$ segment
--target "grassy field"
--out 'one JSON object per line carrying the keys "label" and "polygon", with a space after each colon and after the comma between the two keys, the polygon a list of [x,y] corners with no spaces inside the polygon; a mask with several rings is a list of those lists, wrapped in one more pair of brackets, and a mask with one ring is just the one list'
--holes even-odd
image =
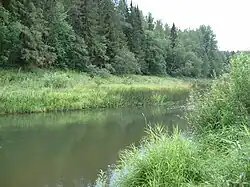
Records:
{"label": "grassy field", "polygon": [[55,71],[33,70],[33,72],[25,72],[17,70],[0,70],[0,114],[17,113],[45,112],[50,111],[61,111],[85,109],[96,108],[108,108],[134,106],[140,106],[156,104],[163,104],[169,101],[175,101],[186,98],[190,90],[190,81],[183,80],[166,77],[159,77],[132,75],[123,77],[111,76],[112,75],[89,77],[87,74],[68,71]]}

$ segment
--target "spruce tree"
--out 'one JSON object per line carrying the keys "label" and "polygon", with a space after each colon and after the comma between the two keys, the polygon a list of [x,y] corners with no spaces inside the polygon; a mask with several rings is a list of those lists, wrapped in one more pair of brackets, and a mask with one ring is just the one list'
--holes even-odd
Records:
{"label": "spruce tree", "polygon": [[174,23],[173,23],[172,27],[171,27],[169,39],[170,41],[169,54],[166,61],[167,61],[166,63],[167,73],[171,75],[174,75],[177,70],[178,66],[177,68],[177,58],[176,60],[177,56],[177,46],[179,41],[178,40],[178,32],[176,27]]}
{"label": "spruce tree", "polygon": [[122,26],[119,21],[120,21],[118,17],[117,19],[115,7],[113,2],[109,0],[99,0],[98,6],[99,10],[99,19],[100,27],[102,28],[100,33],[106,38],[106,45],[107,49],[106,54],[109,57],[110,61],[109,61],[111,64],[117,54],[119,49],[120,49],[126,45],[125,37],[123,33]]}
{"label": "spruce tree", "polygon": [[174,49],[178,44],[178,39],[177,41],[178,35],[177,29],[174,23],[173,23],[170,33],[171,48],[172,49]]}
{"label": "spruce tree", "polygon": [[53,48],[45,43],[45,39],[48,35],[49,28],[47,26],[47,22],[44,18],[43,10],[39,8],[35,7],[34,3],[24,0],[12,0],[9,6],[10,12],[14,15],[14,19],[21,20],[20,35],[19,34],[20,43],[20,47],[16,54],[18,54],[16,61],[20,63],[20,65],[25,66],[35,66],[44,67],[53,65],[56,58],[56,54],[54,53]]}
{"label": "spruce tree", "polygon": [[153,31],[155,26],[154,23],[154,19],[151,13],[149,13],[146,19],[147,19],[147,30]]}
{"label": "spruce tree", "polygon": [[73,28],[76,32],[78,34],[82,37],[83,37],[87,45],[91,63],[96,66],[100,68],[104,67],[106,63],[109,59],[106,53],[107,48],[105,44],[106,40],[105,36],[104,36],[100,34],[101,30],[101,28],[99,24],[100,22],[98,14],[98,1],[96,0],[91,1],[87,0],[76,0],[76,1],[73,8],[71,9],[70,14],[70,19],[69,19],[72,24]]}
{"label": "spruce tree", "polygon": [[47,42],[48,43],[54,48],[57,55],[57,60],[55,65],[59,67],[77,69],[82,70],[86,70],[89,62],[88,58],[87,47],[84,41],[84,39],[77,35],[74,31],[72,27],[73,26],[70,26],[66,20],[68,16],[65,12],[65,10],[63,4],[59,2],[58,1],[55,5],[54,10],[55,11],[51,12],[50,19],[51,20],[49,26],[50,26],[50,30]]}
{"label": "spruce tree", "polygon": [[140,11],[138,7],[134,7],[131,1],[130,10],[130,14],[128,20],[128,21],[131,25],[131,29],[130,27],[128,34],[127,32],[128,44],[129,48],[135,55],[140,65],[142,73],[147,74],[148,72],[147,66],[145,60],[145,32],[143,28],[143,23],[142,19],[143,19]]}

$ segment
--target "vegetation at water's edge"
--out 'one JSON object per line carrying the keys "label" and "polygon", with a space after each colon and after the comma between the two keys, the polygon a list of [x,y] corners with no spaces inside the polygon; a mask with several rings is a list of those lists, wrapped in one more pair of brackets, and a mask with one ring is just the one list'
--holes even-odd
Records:
{"label": "vegetation at water's edge", "polygon": [[[19,113],[52,111],[91,108],[133,106],[164,103],[188,92],[189,88],[187,84],[167,82],[167,80],[154,78],[152,85],[145,86],[146,81],[150,84],[151,77],[142,77],[139,81],[133,80],[141,76],[163,76],[199,78],[210,78],[218,75],[227,70],[229,58],[233,53],[219,51],[215,35],[211,27],[203,25],[195,30],[180,30],[174,23],[171,27],[167,24],[163,24],[160,20],[155,20],[151,14],[144,16],[138,6],[123,0],[116,1],[108,0],[46,0],[42,1],[34,0],[5,0],[0,2],[0,67],[5,69],[16,68],[15,70],[0,70],[0,114],[11,113]],[[98,76],[105,77],[111,75],[126,75],[137,74],[132,78],[119,78],[103,79]],[[48,71],[47,73],[31,73],[36,68],[41,68]],[[91,76],[95,76],[94,81],[87,81],[89,77],[80,75],[83,71]],[[82,72],[77,75],[68,70]],[[29,71],[25,74],[17,69]],[[54,73],[55,69],[60,70]]]}
{"label": "vegetation at water's edge", "polygon": [[176,130],[171,137],[160,126],[156,130],[148,129],[149,136],[143,139],[139,148],[133,147],[122,152],[120,156],[120,160],[115,167],[106,174],[101,172],[97,182],[96,186],[114,186],[118,187],[135,186],[233,186],[250,186],[250,124],[248,119],[250,112],[250,56],[242,55],[232,59],[230,66],[231,71],[214,82],[210,92],[205,94],[196,92],[190,97],[190,102],[193,107],[191,111],[187,111],[187,117],[189,124],[192,128],[192,135],[191,137]]}
{"label": "vegetation at water's edge", "polygon": [[91,73],[131,74],[154,75],[163,75],[195,77],[201,77],[205,78],[220,75],[228,64],[228,57],[233,54],[219,51],[217,44],[216,37],[211,27],[203,25],[196,29],[192,29],[180,30],[174,23],[167,24],[163,23],[159,20],[155,20],[152,14],[144,16],[139,7],[125,0],[114,1],[112,0],[45,0],[41,1],[37,0],[2,0],[0,4],[0,67],[13,67],[32,68],[36,67],[51,68],[73,69]]}
{"label": "vegetation at water's edge", "polygon": [[88,74],[66,71],[47,71],[35,69],[37,70],[33,72],[26,72],[15,70],[0,70],[0,114],[13,113],[22,113],[71,110],[95,108],[108,108],[132,106],[142,106],[156,104],[163,104],[169,101],[176,101],[181,99],[186,99],[190,90],[191,82],[167,77],[162,78],[158,77],[149,76],[129,75],[122,77],[108,75],[100,77],[99,75],[92,78]]}

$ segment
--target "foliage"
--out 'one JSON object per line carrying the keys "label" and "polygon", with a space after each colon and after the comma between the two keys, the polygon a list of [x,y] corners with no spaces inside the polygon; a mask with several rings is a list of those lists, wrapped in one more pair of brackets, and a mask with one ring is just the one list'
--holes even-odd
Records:
{"label": "foliage", "polygon": [[192,127],[191,132],[183,133],[177,130],[171,135],[160,126],[153,130],[150,126],[147,130],[148,136],[143,139],[139,147],[132,146],[121,152],[119,161],[114,167],[111,172],[99,176],[96,186],[116,186],[120,187],[127,186],[250,186],[250,163],[249,159],[250,151],[250,129],[248,117],[249,115],[249,100],[250,56],[246,54],[242,54],[232,59],[231,64],[231,71],[213,82],[210,93],[193,95],[190,100],[191,106],[187,114],[189,125]]}
{"label": "foliage", "polygon": [[9,12],[5,8],[0,6],[0,65],[3,66],[9,66],[13,63],[10,62],[17,59],[13,59],[12,56],[14,56],[14,53],[18,50],[20,45],[19,36],[21,31],[22,25],[17,21],[11,19],[11,16]]}
{"label": "foliage", "polygon": [[54,72],[56,73],[51,74],[45,73],[42,80],[44,83],[44,87],[53,88],[66,88],[68,86],[70,78],[67,74],[65,74]]}
{"label": "foliage", "polygon": [[134,53],[130,52],[128,49],[124,48],[123,48],[119,50],[117,54],[114,58],[114,61],[112,65],[114,67],[115,73],[116,74],[133,74],[138,73],[140,72],[140,68],[136,58],[135,57]]}
{"label": "foliage", "polygon": [[250,84],[249,86],[250,72],[250,59],[248,55],[243,54],[233,58],[231,62],[231,70],[229,73],[225,74],[214,82],[209,93],[206,97],[200,97],[199,94],[192,95],[190,100],[192,104],[193,109],[190,113],[189,118],[190,122],[197,133],[205,131],[215,131],[224,129],[232,126],[236,127],[241,128],[242,124],[247,121],[247,114],[249,114],[249,92]]}
{"label": "foliage", "polygon": [[68,16],[65,12],[63,4],[59,2],[56,2],[55,6],[52,11],[51,9],[50,26],[50,33],[48,37],[47,42],[56,50],[57,58],[55,65],[55,66],[59,67],[64,68],[68,67],[73,69],[86,70],[88,63],[88,54],[87,47],[84,40],[79,36],[76,34],[72,27],[66,20]]}
{"label": "foliage", "polygon": [[183,76],[199,78],[202,77],[206,78],[221,75],[228,64],[228,60],[233,53],[219,51],[217,45],[216,37],[210,26],[201,25],[197,30],[181,30],[174,24],[170,27],[159,20],[155,20],[151,12],[146,16],[144,16],[138,6],[134,6],[132,1],[129,6],[125,0],[120,0],[116,3],[110,0],[57,0],[53,1],[21,0],[12,0],[4,3],[0,8],[0,53],[0,67],[12,67],[34,68],[36,67],[70,69],[87,72],[91,71],[87,67],[95,68],[99,71],[104,71],[108,70],[111,74],[127,74],[160,75]]}

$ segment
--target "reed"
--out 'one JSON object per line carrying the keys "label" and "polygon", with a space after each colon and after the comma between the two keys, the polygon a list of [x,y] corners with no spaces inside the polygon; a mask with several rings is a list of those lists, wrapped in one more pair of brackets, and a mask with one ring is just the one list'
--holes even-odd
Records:
{"label": "reed", "polygon": [[124,77],[117,77],[113,76],[103,77],[98,77],[90,78],[87,74],[67,71],[49,71],[37,70],[34,72],[25,72],[14,70],[0,70],[0,114],[17,113],[47,112],[50,111],[63,111],[96,108],[109,108],[133,106],[157,105],[166,103],[170,101],[175,101],[183,99],[186,99],[190,90],[190,83],[180,80],[167,77],[167,78],[144,76],[138,76],[132,75]]}

